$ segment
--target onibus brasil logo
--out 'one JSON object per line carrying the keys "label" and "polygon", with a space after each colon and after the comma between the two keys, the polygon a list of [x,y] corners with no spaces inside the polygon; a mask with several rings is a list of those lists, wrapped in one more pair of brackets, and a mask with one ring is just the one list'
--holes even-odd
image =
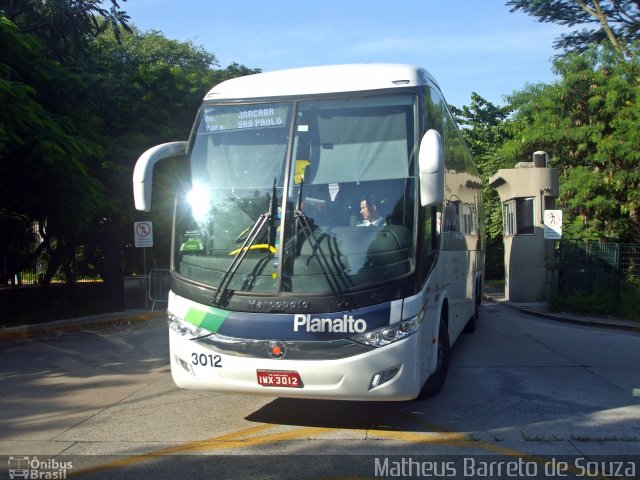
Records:
{"label": "onibus brasil logo", "polygon": [[10,479],[56,480],[62,479],[66,479],[68,471],[73,468],[73,462],[69,461],[60,461],[55,459],[49,458],[45,460],[39,460],[38,457],[18,456],[11,456],[8,458],[9,476]]}

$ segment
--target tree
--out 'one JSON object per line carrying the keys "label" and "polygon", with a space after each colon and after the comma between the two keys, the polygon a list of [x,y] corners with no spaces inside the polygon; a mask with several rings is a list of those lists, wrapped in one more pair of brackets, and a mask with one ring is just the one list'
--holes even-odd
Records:
{"label": "tree", "polygon": [[592,44],[600,44],[606,40],[622,58],[626,52],[626,46],[640,39],[640,3],[636,0],[507,0],[506,5],[511,7],[511,13],[518,10],[538,18],[540,22],[555,23],[571,27],[587,25],[592,27],[564,34],[555,42],[554,47],[567,51],[573,51],[583,52]]}
{"label": "tree", "polygon": [[[33,36],[22,33],[16,25],[4,17],[0,17],[0,44],[2,48],[0,67],[0,103],[4,106],[0,111],[0,174],[4,180],[0,189],[0,223],[3,232],[0,243],[4,264],[1,269],[6,274],[20,269],[32,255],[47,250],[51,260],[46,279],[50,279],[57,268],[64,261],[61,257],[73,257],[66,247],[73,243],[72,237],[82,233],[103,200],[103,188],[92,173],[98,162],[101,148],[95,133],[100,122],[88,109],[83,99],[88,87],[82,83],[80,77],[48,58],[41,43]],[[36,253],[25,245],[38,244]],[[39,225],[39,232],[32,229],[34,224]]]}
{"label": "tree", "polygon": [[69,282],[73,280],[72,270],[82,238],[95,227],[95,217],[105,201],[103,186],[96,176],[101,169],[102,144],[101,120],[92,107],[91,89],[82,74],[82,65],[88,54],[87,48],[90,38],[109,28],[126,28],[127,17],[116,0],[110,0],[111,8],[103,8],[103,0],[0,0],[0,22],[2,53],[0,68],[0,95],[3,107],[0,117],[0,172],[6,180],[0,192],[0,223],[4,232],[0,244],[0,273],[4,276],[21,271],[34,257],[45,255],[49,263],[42,281],[46,285],[61,270]]}
{"label": "tree", "polygon": [[121,9],[118,0],[110,0],[110,8],[103,7],[104,0],[45,0],[41,1],[29,0],[0,0],[0,14],[17,25],[23,33],[30,35],[39,39],[48,54],[58,61],[75,62],[78,57],[84,57],[87,52],[87,42],[110,27],[115,34],[119,35],[120,29],[128,29],[129,16]]}
{"label": "tree", "polygon": [[[626,61],[621,60],[613,48],[593,46],[583,53],[573,53],[555,61],[554,66],[562,80],[550,85],[532,85],[508,98],[516,112],[510,126],[513,130],[514,139],[506,143],[502,151],[504,157],[514,162],[537,150],[545,150],[551,153],[551,165],[560,169],[561,174],[559,206],[565,210],[564,236],[570,238],[625,241],[640,241],[640,113],[640,62],[637,52]],[[639,52],[636,44],[630,51]]]}

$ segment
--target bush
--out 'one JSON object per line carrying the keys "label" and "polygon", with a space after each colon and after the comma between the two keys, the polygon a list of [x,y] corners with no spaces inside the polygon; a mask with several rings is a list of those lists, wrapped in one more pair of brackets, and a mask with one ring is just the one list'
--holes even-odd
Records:
{"label": "bush", "polygon": [[601,315],[610,316],[614,315],[629,319],[640,320],[640,282],[627,280],[621,280],[618,287],[607,288],[603,286],[596,287],[589,289],[581,289],[553,292],[549,296],[549,307],[551,311],[556,312],[562,311],[590,315]]}

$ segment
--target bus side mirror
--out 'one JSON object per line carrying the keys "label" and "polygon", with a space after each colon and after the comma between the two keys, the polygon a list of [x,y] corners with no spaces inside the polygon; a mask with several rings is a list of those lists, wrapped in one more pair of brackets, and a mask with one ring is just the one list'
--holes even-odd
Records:
{"label": "bus side mirror", "polygon": [[150,211],[151,207],[153,171],[155,164],[164,159],[175,157],[184,156],[189,142],[183,141],[162,144],[151,148],[144,152],[138,159],[135,166],[133,174],[133,188],[135,208],[142,211]]}
{"label": "bus side mirror", "polygon": [[421,141],[418,157],[420,188],[420,202],[422,206],[435,205],[444,202],[444,150],[441,136],[438,131],[431,129],[425,133]]}

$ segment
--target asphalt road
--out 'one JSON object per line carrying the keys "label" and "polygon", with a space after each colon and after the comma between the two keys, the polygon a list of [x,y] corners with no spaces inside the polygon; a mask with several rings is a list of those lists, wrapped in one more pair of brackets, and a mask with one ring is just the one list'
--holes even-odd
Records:
{"label": "asphalt road", "polygon": [[560,323],[529,316],[497,304],[484,304],[476,333],[463,335],[453,348],[449,377],[440,395],[430,400],[398,403],[378,403],[293,400],[180,390],[173,383],[169,374],[166,324],[163,319],[22,340],[0,342],[0,479],[9,478],[9,470],[22,462],[31,469],[50,474],[64,470],[65,478],[398,478],[408,468],[430,478],[513,478],[505,469],[513,467],[521,478],[560,478],[562,473],[578,478],[594,471],[617,467],[606,455],[618,455],[626,478],[640,477],[640,366],[640,334]]}

